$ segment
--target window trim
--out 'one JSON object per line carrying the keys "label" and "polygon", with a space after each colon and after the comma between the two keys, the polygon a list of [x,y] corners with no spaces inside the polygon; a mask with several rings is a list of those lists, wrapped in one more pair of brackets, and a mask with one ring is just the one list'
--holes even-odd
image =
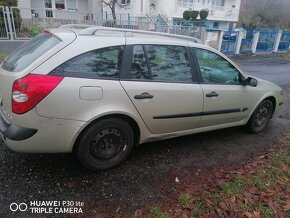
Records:
{"label": "window trim", "polygon": [[[134,44],[126,45],[125,47],[125,51],[123,57],[123,68],[121,69],[121,73],[120,80],[124,81],[145,82],[155,82],[164,83],[185,84],[198,84],[199,82],[198,78],[197,69],[195,66],[195,64],[192,59],[192,55],[190,49],[190,47],[186,46],[170,44],[154,44],[146,43],[148,44],[143,44],[139,43],[141,44]],[[148,59],[148,55],[146,47],[146,45],[163,46],[174,46],[186,48],[185,49],[188,56],[190,69],[192,76],[192,81],[190,82],[174,81],[154,80],[152,78],[152,73],[150,65]],[[137,45],[141,45],[143,49],[146,60],[147,65],[149,74],[150,75],[150,79],[141,79],[139,80],[135,79],[131,79],[131,71],[133,58],[133,54],[134,46],[136,46]]]}
{"label": "window trim", "polygon": [[243,78],[245,79],[243,74],[241,73],[239,69],[238,69],[231,63],[219,54],[218,53],[207,49],[195,47],[190,47],[191,52],[194,58],[193,58],[195,63],[196,63],[197,68],[198,80],[200,84],[211,85],[225,85],[229,86],[230,85],[241,86],[242,84],[241,80],[240,83],[241,84],[236,84],[218,83],[205,83],[202,76],[199,63],[198,60],[198,58],[195,52],[195,49],[198,49],[203,50],[209,52],[211,52],[217,55],[223,59],[224,60],[231,64],[234,69],[239,73],[239,79],[242,80]]}

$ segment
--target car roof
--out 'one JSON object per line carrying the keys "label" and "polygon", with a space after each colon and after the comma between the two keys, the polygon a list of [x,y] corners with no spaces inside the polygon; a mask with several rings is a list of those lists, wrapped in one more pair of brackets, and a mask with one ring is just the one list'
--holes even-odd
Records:
{"label": "car roof", "polygon": [[196,38],[182,35],[173,34],[151,31],[147,31],[131,29],[112,28],[106,27],[97,26],[83,25],[72,24],[68,25],[64,25],[57,29],[62,30],[69,29],[79,36],[80,37],[87,36],[91,36],[120,37],[124,36],[127,38],[136,38],[141,40],[144,39],[148,40],[149,39],[157,39],[168,40],[168,42],[173,41],[177,41],[192,42],[200,44],[203,44],[202,41]]}

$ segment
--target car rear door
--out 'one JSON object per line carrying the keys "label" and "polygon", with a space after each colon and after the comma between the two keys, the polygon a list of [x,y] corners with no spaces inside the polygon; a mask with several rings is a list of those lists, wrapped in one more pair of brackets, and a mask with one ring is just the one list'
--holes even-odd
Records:
{"label": "car rear door", "polygon": [[136,44],[128,38],[125,55],[125,67],[122,72],[121,83],[124,89],[138,111],[150,131],[155,134],[169,133],[188,130],[198,128],[200,124],[202,108],[203,108],[203,92],[201,87],[197,82],[196,75],[190,63],[190,52],[186,46],[178,45],[154,44],[143,44],[145,45]]}

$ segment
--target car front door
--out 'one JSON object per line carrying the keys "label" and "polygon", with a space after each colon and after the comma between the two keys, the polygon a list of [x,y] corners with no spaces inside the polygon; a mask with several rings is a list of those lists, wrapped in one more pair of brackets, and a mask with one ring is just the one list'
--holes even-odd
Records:
{"label": "car front door", "polygon": [[204,103],[203,114],[201,123],[201,127],[220,125],[240,122],[248,116],[252,106],[254,103],[251,99],[251,94],[254,88],[249,86],[244,86],[241,84],[242,76],[240,72],[228,61],[217,53],[204,49],[194,48],[193,52],[199,67],[198,70],[199,76],[204,95]]}
{"label": "car front door", "polygon": [[189,61],[189,53],[188,48],[184,46],[164,45],[157,45],[148,44],[144,45],[126,45],[125,65],[125,69],[122,75],[121,82],[123,87],[150,131],[155,134],[169,133],[193,129],[199,127],[201,118],[201,114],[203,106],[203,92],[201,87],[198,83]]}

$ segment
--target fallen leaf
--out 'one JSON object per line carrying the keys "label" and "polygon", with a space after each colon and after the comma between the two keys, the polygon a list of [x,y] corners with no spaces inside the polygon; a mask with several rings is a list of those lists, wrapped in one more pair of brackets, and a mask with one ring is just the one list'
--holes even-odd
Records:
{"label": "fallen leaf", "polygon": [[288,165],[284,164],[281,164],[281,167],[282,171],[287,172],[288,170]]}
{"label": "fallen leaf", "polygon": [[256,211],[253,212],[253,217],[256,218],[261,218],[260,212]]}
{"label": "fallen leaf", "polygon": [[244,215],[248,218],[253,218],[253,215],[251,213],[247,212],[245,212]]}
{"label": "fallen leaf", "polygon": [[232,202],[230,203],[235,203],[236,201],[236,196],[234,195],[232,196],[230,201]]}
{"label": "fallen leaf", "polygon": [[134,214],[135,217],[140,216],[142,215],[142,211],[143,210],[139,209],[135,211]]}
{"label": "fallen leaf", "polygon": [[259,191],[256,187],[251,187],[249,190],[249,192],[253,195],[257,194]]}
{"label": "fallen leaf", "polygon": [[177,176],[175,179],[176,184],[177,183],[179,183],[179,180]]}
{"label": "fallen leaf", "polygon": [[189,217],[188,214],[184,213],[182,214],[182,218],[188,218]]}
{"label": "fallen leaf", "polygon": [[229,211],[230,210],[226,204],[225,202],[221,202],[219,205],[221,209],[225,211]]}
{"label": "fallen leaf", "polygon": [[284,210],[285,212],[290,211],[290,203],[288,203],[284,206]]}

